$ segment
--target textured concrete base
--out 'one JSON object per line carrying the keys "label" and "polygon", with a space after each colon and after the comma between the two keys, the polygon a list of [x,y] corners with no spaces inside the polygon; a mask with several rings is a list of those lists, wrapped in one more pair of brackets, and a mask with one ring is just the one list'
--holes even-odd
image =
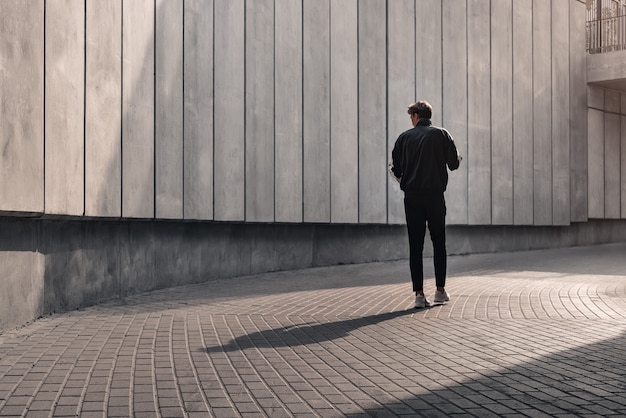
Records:
{"label": "textured concrete base", "polygon": [[[357,225],[244,224],[223,223],[99,220],[4,219],[0,223],[0,331],[24,324],[42,315],[85,307],[102,301],[160,288],[272,271],[296,269],[320,266],[403,259],[409,257],[405,226]],[[626,221],[594,221],[565,227],[448,227],[448,254],[460,254],[538,249],[626,241]],[[427,239],[425,257],[433,253]]]}
{"label": "textured concrete base", "polygon": [[44,282],[44,256],[38,252],[38,222],[34,221],[1,221],[0,226],[0,331],[23,324],[43,314]]}

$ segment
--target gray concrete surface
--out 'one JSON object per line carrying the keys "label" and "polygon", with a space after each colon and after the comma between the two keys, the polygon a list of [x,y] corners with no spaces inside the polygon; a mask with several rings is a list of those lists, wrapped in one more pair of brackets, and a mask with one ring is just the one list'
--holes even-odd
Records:
{"label": "gray concrete surface", "polygon": [[[85,165],[84,167],[85,142],[85,2],[78,0],[50,1],[45,4],[45,51],[44,136],[33,140],[38,141],[45,138],[44,153],[44,208],[48,214],[83,215],[85,198],[84,193]],[[35,154],[31,154],[30,160],[36,160]],[[22,194],[29,194],[24,190]]]}
{"label": "gray concrete surface", "polygon": [[[404,259],[409,257],[405,226],[363,225],[239,224],[204,222],[148,221],[53,219],[0,219],[0,332],[26,323],[43,315],[82,308],[112,299],[163,288],[281,270]],[[482,227],[448,226],[448,253],[456,255],[576,246],[626,241],[626,222],[619,220],[584,222],[567,227]],[[424,251],[427,255],[432,253],[429,241]]]}
{"label": "gray concrete surface", "polygon": [[626,198],[620,202],[615,191],[626,186],[619,167],[626,163],[613,151],[620,138],[616,115],[607,116],[610,123],[600,124],[601,111],[590,111],[591,127],[607,127],[607,155],[591,131],[587,155],[585,4],[579,0],[457,1],[311,0],[296,2],[289,0],[186,0],[184,9],[181,1],[55,0],[5,0],[0,3],[0,95],[2,102],[0,129],[0,213],[61,216],[235,222],[394,224],[403,222],[402,193],[386,171],[391,149],[400,132],[411,128],[405,106],[422,97],[434,105],[433,122],[450,130],[465,161],[451,177],[447,195],[450,223],[468,225],[564,225],[575,212],[574,221],[587,221],[587,207],[607,198],[607,212],[594,210],[591,218],[625,218]]}
{"label": "gray concrete surface", "polygon": [[122,212],[122,152],[121,148],[122,134],[121,130],[122,118],[120,110],[122,106],[122,62],[120,58],[122,54],[122,2],[104,2],[97,0],[89,0],[86,4],[85,28],[89,46],[85,52],[85,95],[84,172],[84,216],[120,217]]}
{"label": "gray concrete surface", "polygon": [[614,52],[598,54],[589,54],[586,56],[587,74],[587,81],[592,84],[602,86],[609,89],[624,91],[626,88],[626,66],[625,62],[626,55],[626,51],[614,51]]}
{"label": "gray concrete surface", "polygon": [[19,211],[29,213],[41,213],[44,209],[44,95],[44,33],[45,5],[41,3],[10,0],[0,2],[0,94],[2,110],[0,114],[0,146],[2,150],[0,170],[0,210],[5,211]]}
{"label": "gray concrete surface", "polygon": [[2,219],[0,223],[0,332],[26,323],[44,314],[55,313],[81,308],[112,299],[161,288],[265,272],[327,265],[403,259],[407,253],[406,232],[403,226],[278,225],[264,224],[247,225],[226,223],[143,221],[98,220]]}
{"label": "gray concrete surface", "polygon": [[[420,310],[413,309],[406,261],[318,268],[241,277],[147,293],[77,311],[43,318],[19,330],[0,334],[0,416],[53,417],[123,417],[364,416],[622,416],[626,414],[626,242],[590,247],[450,257],[448,288],[452,296],[451,302]],[[432,294],[435,284],[430,278],[425,281],[427,293]],[[432,277],[432,268],[427,261],[427,277]]]}

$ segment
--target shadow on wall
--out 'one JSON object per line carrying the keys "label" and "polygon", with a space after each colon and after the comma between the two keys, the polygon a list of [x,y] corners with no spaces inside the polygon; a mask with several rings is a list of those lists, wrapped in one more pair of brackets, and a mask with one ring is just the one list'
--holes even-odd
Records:
{"label": "shadow on wall", "polygon": [[[120,199],[120,218],[83,220],[41,220],[39,250],[45,255],[44,313],[60,312],[91,305],[105,300],[178,285],[266,272],[342,263],[351,263],[406,258],[406,246],[403,228],[396,226],[338,226],[290,224],[253,224],[181,221],[182,211],[171,220],[154,219],[161,209],[177,208],[184,170],[189,177],[194,176],[192,164],[184,164],[184,142],[195,143],[201,139],[182,135],[202,135],[199,130],[185,129],[182,125],[186,102],[197,90],[184,97],[182,49],[186,46],[169,33],[181,34],[186,23],[177,19],[183,2],[119,0],[122,6],[123,86],[121,125],[113,131],[122,132],[121,143],[110,145],[114,149],[121,149],[121,156],[109,160],[100,189],[93,192],[95,200],[106,210],[113,188]],[[403,240],[400,245],[386,246],[385,241],[396,242],[399,235]],[[185,4],[191,8],[210,3],[199,1]],[[203,116],[196,114],[184,121],[190,124]],[[107,181],[119,178],[119,188],[113,187]],[[104,7],[100,2],[92,1],[86,7]],[[153,7],[155,15],[145,11]],[[184,7],[180,19],[185,19]],[[213,30],[209,25],[202,30]]]}
{"label": "shadow on wall", "polygon": [[[173,64],[167,68],[168,75],[181,74],[180,79],[159,77],[155,53],[155,22],[168,24],[173,21],[163,2],[140,2],[119,0],[122,37],[117,39],[124,45],[124,56],[117,56],[121,61],[120,97],[122,105],[119,125],[112,129],[104,129],[108,134],[119,135],[120,144],[105,138],[112,149],[93,158],[104,158],[109,155],[106,167],[92,196],[97,211],[140,218],[123,221],[118,218],[93,220],[44,220],[39,223],[40,235],[39,251],[45,254],[44,297],[44,313],[50,313],[92,305],[104,300],[148,290],[202,280],[201,266],[184,264],[195,254],[193,247],[181,241],[182,231],[192,227],[170,223],[156,227],[146,220],[154,220],[156,194],[155,173],[162,168],[157,161],[157,153],[161,151],[164,161],[171,157],[163,154],[169,149],[157,149],[158,143],[155,128],[169,122],[156,119],[161,115],[182,114],[182,80],[183,62],[174,59],[178,54],[168,54],[162,46],[160,58],[172,59]],[[104,84],[90,87],[94,91],[113,87],[102,79],[94,77],[92,82]],[[166,141],[179,141],[178,148],[182,149],[183,136],[181,116],[179,136],[167,137]],[[107,5],[88,2],[86,6],[92,14]],[[111,29],[94,24],[86,31],[106,31]],[[101,59],[107,55],[99,50],[92,55]],[[92,43],[85,44],[86,48],[106,47]],[[97,72],[105,70],[87,67],[87,71]],[[101,133],[90,139],[101,142]],[[183,170],[182,160],[174,168]],[[112,209],[111,200],[121,205]],[[177,109],[175,113],[159,109]],[[179,28],[182,36],[183,25],[181,20]],[[198,238],[189,233],[185,238]],[[111,65],[102,65],[111,71]],[[159,84],[152,78],[158,76]],[[99,148],[95,143],[93,153]],[[182,252],[191,256],[181,257]]]}
{"label": "shadow on wall", "polygon": [[[302,292],[330,290],[334,295],[343,295],[345,290],[352,288],[356,282],[360,288],[393,284],[404,286],[408,292],[410,285],[408,260],[393,262],[369,263],[338,266],[332,267],[331,274],[324,267],[282,271],[275,271],[269,274],[243,276],[229,279],[229,284],[225,287],[220,281],[198,285],[191,289],[187,287],[174,287],[143,295],[142,304],[134,307],[132,312],[147,313],[160,309],[164,300],[173,305],[190,306],[214,306],[233,298],[246,298],[252,296],[276,296]],[[555,278],[572,275],[614,276],[610,279],[617,285],[621,282],[626,265],[626,261],[619,263],[626,248],[626,243],[579,248],[561,249],[552,249],[546,254],[537,251],[493,254],[478,254],[470,256],[449,256],[449,277],[455,284],[478,275],[487,279],[493,276],[502,281],[503,272],[529,272],[523,276],[528,280],[533,280],[533,272],[543,272],[536,277],[544,278],[548,275]],[[425,277],[433,279],[432,259],[427,259],[424,265]],[[112,302],[109,306],[127,308],[128,303],[122,300],[118,302]],[[337,296],[338,304],[342,296]]]}
{"label": "shadow on wall", "polygon": [[405,227],[391,226],[358,226],[344,227],[324,225],[241,224],[208,222],[152,221],[68,221],[38,220],[41,242],[38,250],[45,255],[45,313],[60,312],[91,305],[105,300],[157,289],[274,271],[299,269],[340,264],[349,264],[402,259],[406,258]]}

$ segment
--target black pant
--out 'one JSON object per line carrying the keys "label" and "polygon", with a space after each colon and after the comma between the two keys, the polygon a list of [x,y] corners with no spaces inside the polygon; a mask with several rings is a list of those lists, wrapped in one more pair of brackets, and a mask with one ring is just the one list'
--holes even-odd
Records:
{"label": "black pant", "polygon": [[413,287],[413,291],[423,291],[423,250],[426,226],[428,224],[434,252],[434,268],[437,287],[444,287],[446,279],[447,260],[445,228],[446,205],[443,193],[428,194],[424,193],[406,193],[404,201],[410,251],[410,268]]}

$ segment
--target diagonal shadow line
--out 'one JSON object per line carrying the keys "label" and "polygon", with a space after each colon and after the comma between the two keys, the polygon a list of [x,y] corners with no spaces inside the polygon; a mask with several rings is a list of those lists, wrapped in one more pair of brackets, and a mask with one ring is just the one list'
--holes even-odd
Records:
{"label": "diagonal shadow line", "polygon": [[367,316],[327,323],[305,323],[279,328],[265,330],[243,335],[233,339],[226,344],[207,347],[206,353],[241,351],[252,348],[272,348],[302,346],[312,344],[316,344],[341,338],[362,327],[373,325],[417,312],[414,308],[405,310]]}
{"label": "diagonal shadow line", "polygon": [[458,383],[396,401],[378,404],[357,413],[346,414],[345,417],[384,416],[439,417],[460,416],[626,416],[626,332],[615,337],[555,353],[531,361],[483,374],[481,377]]}

